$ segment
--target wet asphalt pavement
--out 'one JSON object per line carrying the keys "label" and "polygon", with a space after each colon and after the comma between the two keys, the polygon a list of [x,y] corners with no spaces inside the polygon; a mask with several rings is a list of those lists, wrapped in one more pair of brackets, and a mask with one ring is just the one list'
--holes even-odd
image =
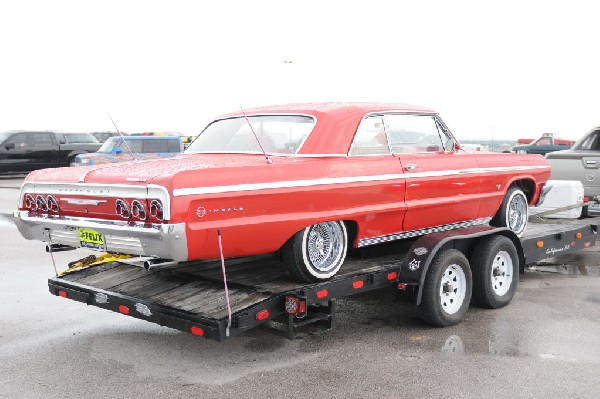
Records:
{"label": "wet asphalt pavement", "polygon": [[[23,240],[7,215],[16,203],[19,179],[0,179],[0,377],[0,397],[13,398],[168,398],[173,397],[242,398],[389,398],[411,397],[526,398],[598,398],[600,390],[600,250],[593,248],[544,262],[527,271],[511,304],[502,309],[486,310],[472,307],[459,325],[443,328],[433,328],[421,322],[413,306],[394,302],[392,292],[380,291],[339,300],[337,327],[323,335],[290,341],[261,327],[225,342],[220,343],[50,295],[45,281],[54,274],[52,262],[42,243]],[[55,259],[59,269],[85,252],[55,253]]]}

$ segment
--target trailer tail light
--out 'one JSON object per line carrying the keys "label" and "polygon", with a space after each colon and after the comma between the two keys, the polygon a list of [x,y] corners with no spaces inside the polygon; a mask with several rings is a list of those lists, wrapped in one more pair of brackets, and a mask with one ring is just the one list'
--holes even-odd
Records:
{"label": "trailer tail light", "polygon": [[302,299],[292,296],[287,296],[285,299],[285,312],[289,315],[293,315],[297,317],[301,317],[306,315],[307,308],[306,304],[306,300]]}
{"label": "trailer tail light", "polygon": [[265,320],[269,317],[269,313],[268,309],[263,309],[256,314],[256,320],[260,321]]}
{"label": "trailer tail light", "polygon": [[124,305],[120,305],[118,308],[119,312],[128,315],[130,312],[130,308]]}
{"label": "trailer tail light", "polygon": [[387,277],[388,280],[391,281],[395,280],[398,276],[398,273],[396,272],[392,272],[388,274]]}
{"label": "trailer tail light", "polygon": [[581,239],[582,238],[582,234],[579,232],[578,233],[577,232],[575,236],[577,239]]}
{"label": "trailer tail light", "polygon": [[405,290],[407,286],[406,283],[399,283],[397,287],[398,287],[399,290]]}
{"label": "trailer tail light", "polygon": [[67,298],[68,296],[66,291],[61,290],[59,291],[58,292],[58,296],[62,297],[63,298]]}
{"label": "trailer tail light", "polygon": [[202,337],[203,337],[205,333],[203,329],[200,327],[196,326],[192,326],[190,332],[195,335]]}
{"label": "trailer tail light", "polygon": [[364,281],[360,280],[356,281],[354,281],[352,285],[354,289],[358,289],[363,288],[364,284]]}
{"label": "trailer tail light", "polygon": [[316,292],[316,296],[319,300],[320,299],[324,298],[328,296],[328,290],[326,289],[321,290]]}

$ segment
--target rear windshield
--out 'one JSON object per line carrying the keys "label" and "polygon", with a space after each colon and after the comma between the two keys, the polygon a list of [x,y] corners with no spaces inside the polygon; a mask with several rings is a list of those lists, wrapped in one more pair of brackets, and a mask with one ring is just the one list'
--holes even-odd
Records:
{"label": "rear windshield", "polygon": [[262,116],[236,117],[214,121],[207,127],[187,149],[185,153],[262,153],[261,145],[265,152],[275,154],[295,154],[299,149],[313,129],[316,121],[310,116],[298,115],[265,115]]}

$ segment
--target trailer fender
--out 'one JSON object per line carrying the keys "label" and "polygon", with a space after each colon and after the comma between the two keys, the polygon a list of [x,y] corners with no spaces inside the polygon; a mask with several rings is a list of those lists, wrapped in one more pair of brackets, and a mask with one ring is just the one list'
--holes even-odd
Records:
{"label": "trailer fender", "polygon": [[441,249],[454,248],[459,250],[469,259],[474,246],[478,243],[478,238],[495,234],[500,234],[509,238],[515,244],[519,258],[519,269],[522,274],[524,270],[525,260],[523,249],[519,238],[511,231],[507,228],[503,227],[501,228],[489,226],[475,226],[462,229],[424,235],[414,242],[403,261],[401,265],[397,281],[400,285],[405,284],[408,286],[418,286],[416,298],[416,305],[421,304],[424,281],[431,263],[436,255]]}

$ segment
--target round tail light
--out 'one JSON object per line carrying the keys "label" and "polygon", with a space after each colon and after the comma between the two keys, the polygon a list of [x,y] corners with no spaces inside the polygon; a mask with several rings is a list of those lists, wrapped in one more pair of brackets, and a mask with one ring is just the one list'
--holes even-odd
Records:
{"label": "round tail light", "polygon": [[132,203],[132,207],[131,212],[132,216],[142,221],[147,219],[147,213],[142,203],[138,200],[134,200]]}
{"label": "round tail light", "polygon": [[159,221],[162,221],[164,217],[163,212],[163,208],[162,204],[159,200],[153,199],[150,204],[149,211],[151,216]]}
{"label": "round tail light", "polygon": [[56,198],[51,195],[50,194],[47,198],[47,204],[48,210],[54,212],[58,213],[60,209],[59,208],[58,202]]}
{"label": "round tail light", "polygon": [[117,214],[123,218],[128,219],[131,215],[128,204],[122,199],[118,199],[116,202],[115,206],[115,210]]}
{"label": "round tail light", "polygon": [[36,210],[37,210],[36,202],[34,197],[30,194],[26,194],[24,204],[25,208],[35,211]]}
{"label": "round tail light", "polygon": [[40,211],[47,211],[48,209],[48,205],[46,201],[42,195],[38,195],[36,198],[36,209]]}

